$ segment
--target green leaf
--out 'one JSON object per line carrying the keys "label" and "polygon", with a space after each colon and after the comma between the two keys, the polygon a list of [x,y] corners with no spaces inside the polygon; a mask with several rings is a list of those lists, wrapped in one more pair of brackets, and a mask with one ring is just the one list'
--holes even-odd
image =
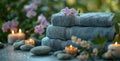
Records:
{"label": "green leaf", "polygon": [[99,34],[96,39],[91,41],[93,44],[103,44],[108,40],[104,37],[101,37]]}
{"label": "green leaf", "polygon": [[119,34],[119,27],[118,23],[115,23],[115,26],[114,26],[117,34]]}
{"label": "green leaf", "polygon": [[119,42],[120,40],[120,38],[119,34],[116,34],[115,39],[114,37],[114,42]]}

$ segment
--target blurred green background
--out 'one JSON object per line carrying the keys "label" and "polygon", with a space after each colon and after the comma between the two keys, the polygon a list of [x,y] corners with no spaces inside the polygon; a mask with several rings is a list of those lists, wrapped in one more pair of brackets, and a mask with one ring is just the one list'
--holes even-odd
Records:
{"label": "blurred green background", "polygon": [[[34,28],[38,23],[37,24],[37,19],[40,14],[44,14],[49,22],[50,22],[51,18],[51,15],[58,12],[63,8],[67,7],[71,8],[75,8],[77,10],[81,13],[94,12],[112,12],[116,14],[114,21],[116,22],[120,22],[120,0],[35,0],[34,1],[36,1],[40,4],[38,4],[38,8],[34,11],[38,14],[37,15],[31,18],[26,17],[26,13],[23,10],[25,5],[28,5],[33,3],[33,1],[34,0],[4,0],[0,0],[0,29],[1,27],[2,29],[2,25],[6,22],[14,19],[18,20],[20,24],[19,23],[19,28],[20,28],[25,32],[27,36],[26,38],[29,38],[30,36],[35,37],[40,39],[45,36],[45,31],[43,35],[41,35],[34,33]],[[5,32],[4,34],[1,28],[0,32],[0,41],[2,42],[6,42],[7,40],[7,35],[11,32]]]}

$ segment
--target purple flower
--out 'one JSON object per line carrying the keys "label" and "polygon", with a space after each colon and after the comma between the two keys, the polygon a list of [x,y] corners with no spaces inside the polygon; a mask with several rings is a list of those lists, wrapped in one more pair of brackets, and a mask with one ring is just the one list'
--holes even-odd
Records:
{"label": "purple flower", "polygon": [[48,26],[49,24],[49,23],[46,19],[46,18],[42,13],[39,17],[38,15],[38,23],[39,21],[44,28]]}
{"label": "purple flower", "polygon": [[33,18],[31,17],[36,16],[36,12],[32,10],[31,10],[29,11],[28,11],[26,16],[29,18]]}
{"label": "purple flower", "polygon": [[70,9],[67,7],[63,9],[62,8],[61,13],[66,16],[71,15],[77,15],[78,13],[78,11],[77,11],[73,8]]}
{"label": "purple flower", "polygon": [[30,5],[25,5],[23,10],[26,12],[30,11],[31,10],[37,10],[38,6],[34,4],[28,4]]}
{"label": "purple flower", "polygon": [[42,22],[41,20],[41,24],[45,29],[49,24],[49,22],[45,20],[43,20]]}
{"label": "purple flower", "polygon": [[78,13],[78,11],[77,11],[73,8],[70,9],[70,14],[73,15],[77,15]]}
{"label": "purple flower", "polygon": [[70,15],[70,11],[68,7],[67,7],[63,9],[62,8],[61,13],[66,16],[69,15]]}
{"label": "purple flower", "polygon": [[34,32],[37,33],[42,34],[44,31],[44,27],[41,25],[39,25],[35,27]]}
{"label": "purple flower", "polygon": [[38,22],[40,22],[47,19],[46,18],[43,14],[42,14],[38,16]]}
{"label": "purple flower", "polygon": [[17,27],[19,24],[19,22],[14,20],[10,21],[9,21],[3,24],[2,28],[3,32],[7,32],[8,30],[12,30],[16,31]]}
{"label": "purple flower", "polygon": [[18,21],[14,20],[12,21],[11,22],[11,26],[13,27],[17,27],[19,23]]}

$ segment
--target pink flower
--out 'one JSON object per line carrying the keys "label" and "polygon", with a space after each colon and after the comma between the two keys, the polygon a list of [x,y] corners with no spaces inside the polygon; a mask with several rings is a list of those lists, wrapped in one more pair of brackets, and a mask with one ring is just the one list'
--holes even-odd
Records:
{"label": "pink flower", "polygon": [[63,9],[62,8],[61,13],[66,16],[69,15],[70,15],[70,11],[68,7],[67,7]]}
{"label": "pink flower", "polygon": [[47,19],[46,18],[43,14],[42,14],[38,16],[38,22],[40,22]]}
{"label": "pink flower", "polygon": [[77,15],[78,13],[78,11],[77,11],[73,8],[70,9],[70,14],[73,15]]}
{"label": "pink flower", "polygon": [[44,31],[44,27],[42,25],[38,25],[37,27],[36,25],[34,32],[37,33],[42,34]]}
{"label": "pink flower", "polygon": [[14,32],[17,28],[19,24],[19,22],[14,20],[10,21],[9,21],[3,24],[2,29],[3,32],[7,32],[9,30],[14,30]]}
{"label": "pink flower", "polygon": [[62,8],[61,13],[66,16],[73,15],[77,15],[78,13],[78,11],[77,11],[73,8],[70,9],[67,7],[63,9]]}
{"label": "pink flower", "polygon": [[31,10],[29,11],[28,11],[26,15],[28,18],[33,18],[31,17],[36,16],[36,12],[32,10]]}
{"label": "pink flower", "polygon": [[43,20],[42,22],[41,20],[41,24],[45,29],[49,24],[49,22],[45,20]]}
{"label": "pink flower", "polygon": [[49,24],[49,23],[46,19],[46,18],[42,13],[39,17],[38,15],[38,22],[40,22],[40,26],[41,24],[44,28],[48,26]]}
{"label": "pink flower", "polygon": [[28,4],[30,5],[25,5],[23,10],[26,12],[30,11],[31,10],[37,10],[38,6],[34,4]]}

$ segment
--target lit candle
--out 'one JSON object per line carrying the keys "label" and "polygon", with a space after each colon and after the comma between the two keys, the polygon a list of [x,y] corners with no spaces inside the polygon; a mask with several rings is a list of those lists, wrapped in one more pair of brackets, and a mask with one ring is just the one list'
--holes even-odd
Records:
{"label": "lit candle", "polygon": [[24,40],[25,39],[25,35],[20,28],[18,34],[17,32],[18,40]]}
{"label": "lit candle", "polygon": [[14,44],[12,43],[16,42],[17,38],[17,36],[14,32],[12,29],[11,34],[8,35],[8,43],[10,44]]}
{"label": "lit candle", "polygon": [[66,53],[71,54],[77,54],[78,50],[78,48],[74,47],[71,45],[70,46],[66,46],[65,49]]}
{"label": "lit candle", "polygon": [[28,39],[30,40],[25,40],[25,44],[30,44],[34,46],[35,45],[35,41],[32,39]]}
{"label": "lit candle", "polygon": [[120,52],[119,54],[120,50],[120,43],[119,45],[116,41],[114,44],[110,44],[108,47],[108,50],[110,50],[112,55],[116,57],[119,57],[120,59]]}

